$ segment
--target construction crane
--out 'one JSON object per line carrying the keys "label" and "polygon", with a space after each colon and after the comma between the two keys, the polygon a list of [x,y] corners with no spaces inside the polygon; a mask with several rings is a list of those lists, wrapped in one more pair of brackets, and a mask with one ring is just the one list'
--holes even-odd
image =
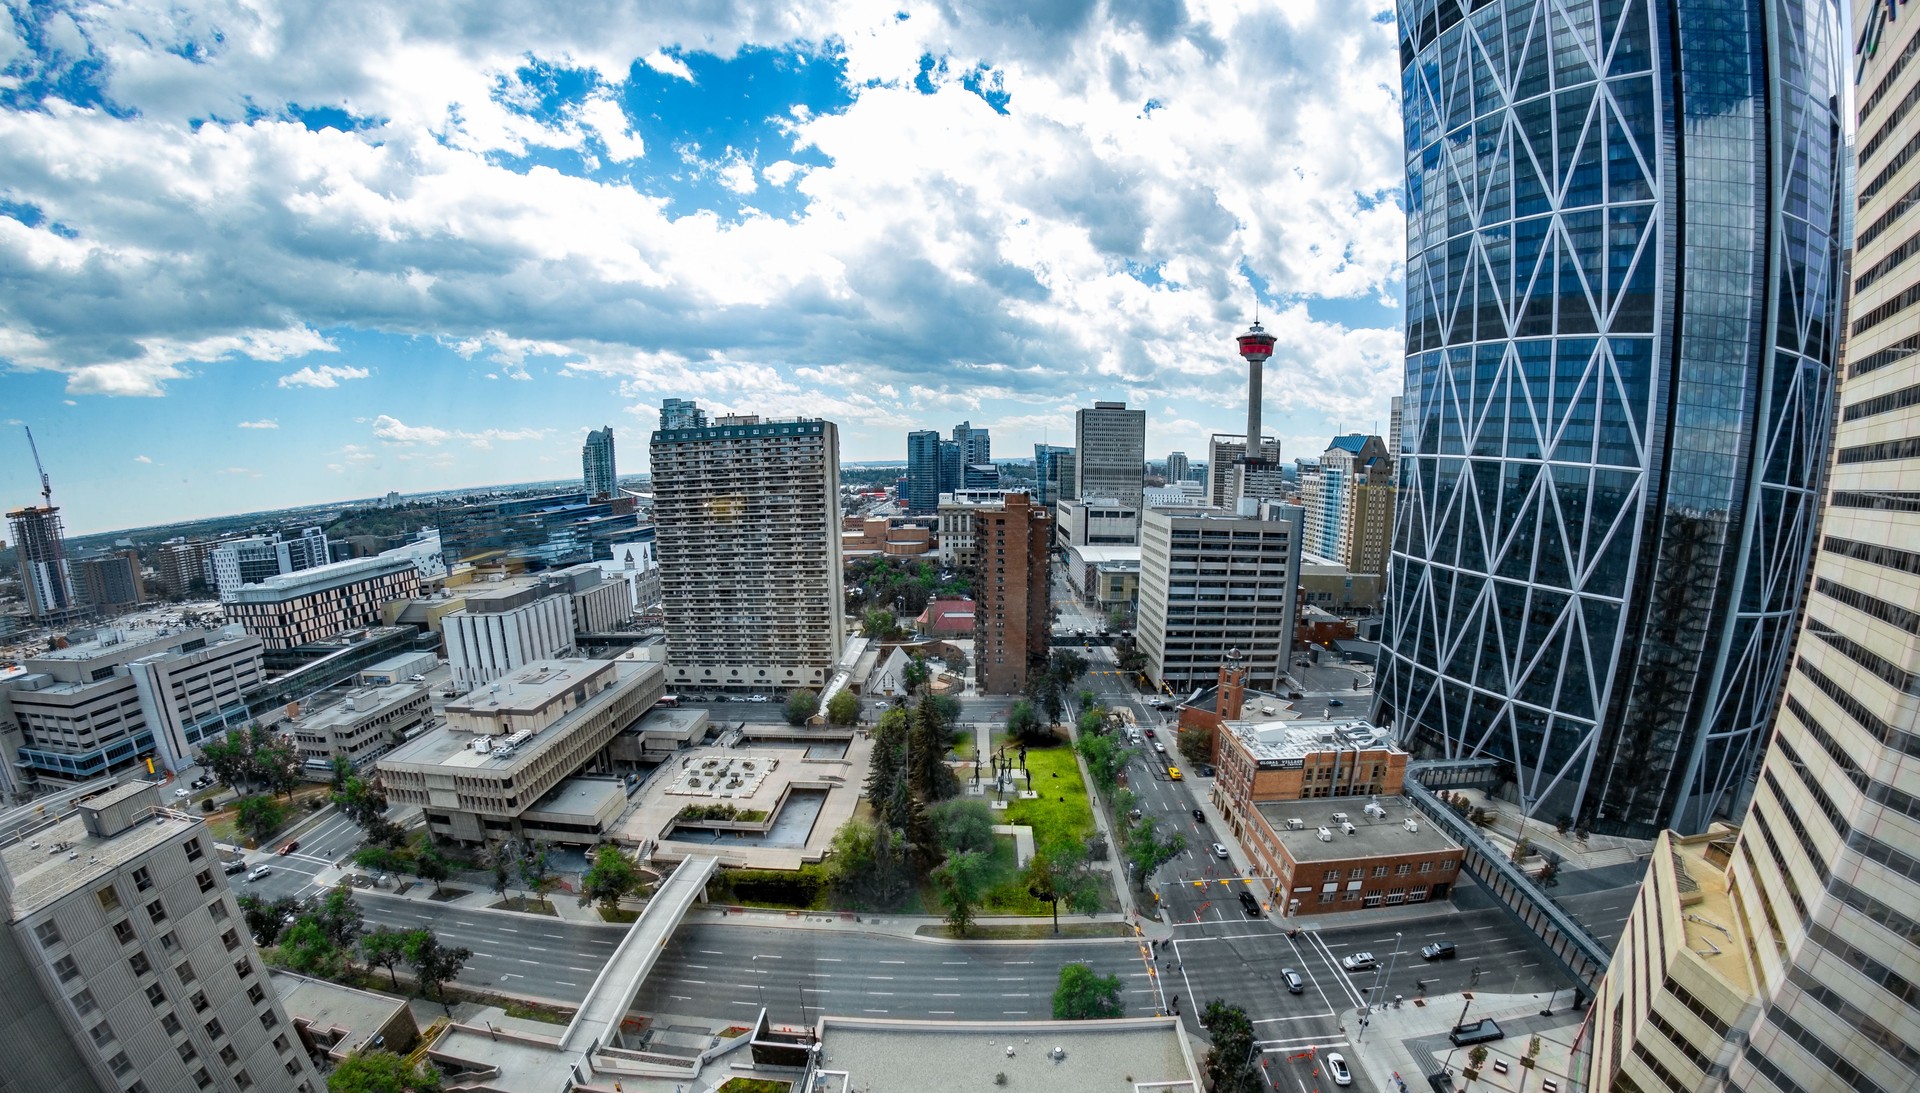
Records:
{"label": "construction crane", "polygon": [[30,426],[24,426],[41,484],[41,493],[44,507],[51,508],[51,491],[50,478],[45,470],[37,451],[37,445],[33,438]]}

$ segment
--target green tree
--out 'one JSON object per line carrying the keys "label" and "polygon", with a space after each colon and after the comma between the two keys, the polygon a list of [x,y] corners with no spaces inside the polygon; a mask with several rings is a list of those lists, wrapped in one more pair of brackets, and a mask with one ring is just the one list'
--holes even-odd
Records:
{"label": "green tree", "polygon": [[784,711],[787,722],[794,726],[803,726],[819,711],[819,697],[814,691],[807,689],[800,689],[793,692],[786,701]]}
{"label": "green tree", "polygon": [[904,708],[895,706],[888,709],[881,715],[872,733],[873,744],[868,775],[863,794],[877,812],[885,813],[905,779],[906,739],[909,728],[909,714]]}
{"label": "green tree", "polygon": [[313,910],[312,916],[328,941],[337,948],[346,949],[351,947],[364,931],[364,916],[353,894],[353,889],[344,882],[331,888]]}
{"label": "green tree", "polygon": [[986,887],[987,865],[985,856],[976,851],[962,851],[951,854],[946,861],[931,874],[947,910],[947,924],[955,936],[967,936],[973,923],[973,915]]}
{"label": "green tree", "polygon": [[1125,1009],[1121,996],[1121,982],[1118,976],[1099,976],[1088,964],[1075,962],[1061,966],[1052,1004],[1052,1014],[1054,1020],[1080,1020],[1123,1017]]}
{"label": "green tree", "polygon": [[196,762],[212,772],[217,779],[231,787],[238,788],[246,782],[251,771],[251,749],[248,730],[244,728],[206,742],[196,758]]}
{"label": "green tree", "polygon": [[827,704],[827,718],[830,723],[839,726],[851,726],[858,722],[861,709],[860,697],[849,690],[844,688],[832,695]]}
{"label": "green tree", "polygon": [[[863,634],[878,642],[895,640],[905,635],[892,609],[877,607],[869,607],[863,614]],[[869,586],[870,594],[873,589]]]}
{"label": "green tree", "polygon": [[1112,734],[1082,734],[1075,741],[1075,749],[1085,761],[1096,786],[1104,793],[1111,795],[1117,789],[1119,776],[1134,754],[1133,750],[1122,744]]}
{"label": "green tree", "polygon": [[336,755],[331,760],[330,765],[331,769],[330,788],[337,794],[354,774],[354,770],[351,760],[344,756]]}
{"label": "green tree", "polygon": [[339,978],[345,969],[342,950],[330,940],[315,915],[305,914],[300,916],[284,933],[276,950],[277,963],[297,973],[324,978]]}
{"label": "green tree", "polygon": [[272,792],[284,794],[290,797],[293,789],[301,783],[301,761],[296,748],[288,744],[276,742],[256,749],[253,755],[254,776]]}
{"label": "green tree", "polygon": [[378,965],[389,971],[391,987],[398,990],[396,969],[398,964],[406,960],[407,933],[383,925],[360,937],[358,947],[362,957],[370,968]]}
{"label": "green tree", "polygon": [[916,655],[909,659],[903,671],[903,682],[909,694],[917,694],[930,678],[930,671],[924,657]]}
{"label": "green tree", "polygon": [[404,871],[405,861],[396,852],[388,848],[375,846],[362,848],[353,855],[353,862],[360,867],[378,873],[394,874]]}
{"label": "green tree", "polygon": [[1254,1027],[1244,1008],[1215,1000],[1208,1001],[1201,1015],[1201,1023],[1208,1031],[1213,1044],[1206,1057],[1204,1067],[1209,1086],[1217,1093],[1262,1093],[1267,1087],[1259,1069],[1252,1061],[1254,1042]]}
{"label": "green tree", "polygon": [[329,1073],[327,1080],[328,1093],[436,1093],[442,1088],[440,1072],[428,1063],[411,1064],[389,1050],[359,1051],[343,1060]]}
{"label": "green tree", "polygon": [[438,852],[432,849],[424,849],[417,854],[413,866],[414,872],[423,880],[433,883],[436,895],[443,891],[443,882],[450,876],[451,868],[447,860]]}
{"label": "green tree", "polygon": [[332,793],[332,800],[343,817],[357,826],[365,828],[374,820],[383,818],[388,806],[387,798],[376,782],[350,773]]}
{"label": "green tree", "polygon": [[597,851],[590,867],[583,876],[579,904],[584,906],[591,902],[598,902],[604,912],[612,912],[617,906],[620,899],[637,889],[641,880],[633,862],[617,846],[603,845]]}
{"label": "green tree", "polygon": [[951,744],[952,734],[940,711],[924,699],[909,712],[906,762],[911,789],[924,807],[956,795],[959,791],[958,778],[946,762],[946,755]]}
{"label": "green tree", "polygon": [[1049,904],[1052,914],[1054,934],[1059,934],[1059,913],[1062,903],[1076,913],[1091,913],[1098,910],[1100,881],[1091,865],[1085,845],[1062,839],[1038,849],[1026,868],[1025,877],[1030,895]]}
{"label": "green tree", "polygon": [[991,809],[983,800],[959,798],[942,802],[929,810],[929,816],[940,845],[947,853],[963,852],[992,853],[994,838],[992,829],[996,822]]}
{"label": "green tree", "polygon": [[285,822],[286,814],[284,804],[266,795],[256,795],[243,798],[237,803],[237,823],[240,829],[252,839],[256,846],[263,845]]}
{"label": "green tree", "polygon": [[242,912],[243,918],[258,947],[262,949],[270,948],[276,944],[292,918],[300,910],[300,902],[290,897],[283,897],[270,901],[251,895],[241,895],[236,901]]}
{"label": "green tree", "polygon": [[451,1014],[444,994],[443,984],[457,976],[472,953],[464,947],[449,947],[441,945],[430,931],[422,929],[409,932],[405,947],[406,957],[414,972],[416,982],[423,996],[430,998],[437,997]]}
{"label": "green tree", "polygon": [[533,893],[536,897],[543,898],[554,879],[550,862],[548,845],[544,841],[532,840],[521,846],[516,865],[524,888]]}
{"label": "green tree", "polygon": [[1022,697],[1011,704],[1006,725],[1008,732],[1015,737],[1025,742],[1035,742],[1051,738],[1051,732],[1048,726],[1043,722],[1032,701]]}
{"label": "green tree", "polygon": [[835,833],[827,866],[833,888],[848,902],[863,909],[889,909],[897,905],[912,888],[901,835],[883,823],[849,820]]}
{"label": "green tree", "polygon": [[491,887],[502,900],[509,885],[511,871],[516,857],[511,841],[491,845],[483,853],[483,862],[491,874]]}
{"label": "green tree", "polygon": [[1126,853],[1134,871],[1134,882],[1143,892],[1148,885],[1153,872],[1184,849],[1186,844],[1184,836],[1175,830],[1162,833],[1154,816],[1147,815],[1132,823],[1127,830]]}
{"label": "green tree", "polygon": [[1177,747],[1181,755],[1193,764],[1208,764],[1212,763],[1213,741],[1211,730],[1195,727],[1180,730],[1177,735]]}

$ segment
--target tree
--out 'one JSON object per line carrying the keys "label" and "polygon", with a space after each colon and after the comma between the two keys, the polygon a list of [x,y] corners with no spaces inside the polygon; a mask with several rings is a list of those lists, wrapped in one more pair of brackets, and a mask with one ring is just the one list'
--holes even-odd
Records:
{"label": "tree", "polygon": [[1144,892],[1153,872],[1184,849],[1186,844],[1184,836],[1176,831],[1160,833],[1158,821],[1149,814],[1134,822],[1127,831],[1126,848],[1127,857],[1135,872],[1134,883]]}
{"label": "tree", "polygon": [[383,818],[388,806],[387,798],[377,783],[350,773],[336,788],[331,797],[341,815],[350,822],[365,829],[372,821]]}
{"label": "tree", "polygon": [[1052,914],[1054,934],[1059,935],[1059,907],[1065,903],[1069,910],[1079,913],[1091,913],[1098,910],[1100,881],[1091,867],[1086,847],[1082,844],[1062,839],[1037,850],[1027,867],[1025,876],[1030,896],[1049,903]]}
{"label": "tree", "polygon": [[820,705],[817,693],[807,689],[800,689],[793,692],[786,701],[784,711],[786,720],[790,725],[799,726],[806,724],[819,710]]}
{"label": "tree", "polygon": [[1216,1093],[1262,1093],[1267,1087],[1258,1067],[1253,1064],[1254,1028],[1244,1009],[1215,999],[1207,1003],[1201,1015],[1201,1023],[1208,1031],[1213,1044],[1206,1057],[1204,1068],[1210,1085]]}
{"label": "tree", "polygon": [[544,841],[534,840],[523,845],[518,858],[517,867],[523,886],[537,897],[543,898],[547,889],[554,881],[548,855],[548,846]]}
{"label": "tree", "polygon": [[909,694],[918,693],[930,679],[930,671],[924,657],[916,655],[909,659],[903,671],[903,682]]}
{"label": "tree", "polygon": [[314,914],[302,915],[285,931],[275,952],[281,965],[300,974],[325,978],[337,978],[341,975],[344,955],[341,948],[330,941]]}
{"label": "tree", "polygon": [[924,808],[959,793],[959,780],[945,760],[953,736],[939,710],[924,698],[908,715],[907,761],[909,785]]}
{"label": "tree", "polygon": [[910,890],[910,876],[906,865],[903,842],[898,832],[883,823],[850,820],[835,833],[828,862],[829,877],[836,891],[857,907],[883,909],[896,905]]}
{"label": "tree", "polygon": [[1213,742],[1211,731],[1205,728],[1183,728],[1177,734],[1177,746],[1181,755],[1193,764],[1208,764],[1212,762]]}
{"label": "tree", "polygon": [[359,1051],[338,1063],[326,1079],[328,1093],[433,1093],[441,1089],[441,1074],[428,1063],[410,1064],[403,1058],[387,1050]]}
{"label": "tree", "polygon": [[229,787],[238,788],[246,779],[251,770],[251,748],[246,728],[205,742],[196,760],[198,764],[213,772],[214,776]]}
{"label": "tree", "polygon": [[446,859],[436,851],[431,849],[424,849],[416,856],[413,868],[415,873],[422,879],[434,883],[436,896],[443,891],[443,882],[450,876],[451,868]]}
{"label": "tree", "polygon": [[892,610],[885,608],[868,608],[863,615],[863,633],[868,637],[878,642],[895,640],[906,635]]}
{"label": "tree", "polygon": [[1089,771],[1096,785],[1103,793],[1111,794],[1117,789],[1119,776],[1135,752],[1119,742],[1117,738],[1109,734],[1082,734],[1075,742],[1075,749],[1086,762]]}
{"label": "tree", "polygon": [[237,822],[240,829],[250,837],[256,845],[263,845],[285,822],[286,815],[284,806],[269,795],[256,795],[243,798],[237,803]]}
{"label": "tree", "polygon": [[364,917],[349,885],[342,883],[329,890],[312,913],[315,921],[328,941],[333,945],[343,949],[352,946],[364,931]]}
{"label": "tree", "polygon": [[432,998],[436,996],[451,1013],[443,991],[443,983],[456,977],[472,953],[464,947],[448,947],[441,945],[430,931],[422,929],[409,932],[405,947],[406,958],[412,967],[422,996]]}
{"label": "tree", "polygon": [[1021,740],[1031,742],[1049,739],[1051,735],[1050,729],[1041,719],[1032,701],[1024,698],[1014,700],[1010,708],[1007,723],[1008,733]]}
{"label": "tree", "polygon": [[873,742],[868,777],[862,793],[877,812],[885,813],[905,778],[906,737],[909,727],[909,715],[904,708],[891,707],[882,714],[872,733]]}
{"label": "tree", "polygon": [[354,770],[351,760],[341,755],[336,755],[331,760],[330,765],[331,769],[330,788],[337,794],[354,774]]}
{"label": "tree", "polygon": [[970,930],[973,920],[973,913],[984,892],[987,872],[986,857],[977,851],[962,851],[951,854],[945,863],[935,870],[931,875],[948,910],[947,922],[952,933],[964,937]]}
{"label": "tree", "polygon": [[483,862],[490,871],[492,879],[491,886],[497,896],[503,899],[509,885],[510,873],[516,856],[512,843],[508,841],[490,846],[483,853]]}
{"label": "tree", "polygon": [[301,761],[296,748],[284,743],[275,743],[255,749],[253,757],[254,774],[270,791],[291,796],[292,790],[301,783]]}
{"label": "tree", "polygon": [[353,855],[353,862],[360,867],[379,873],[392,874],[402,872],[406,862],[393,850],[378,846],[362,848]]}
{"label": "tree", "polygon": [[584,906],[591,902],[598,902],[604,912],[611,912],[616,908],[620,899],[634,891],[639,886],[639,875],[632,861],[617,846],[603,845],[595,854],[593,863],[583,876],[579,904]]}
{"label": "tree", "polygon": [[291,919],[300,910],[300,902],[290,897],[282,897],[268,902],[252,895],[242,895],[237,900],[246,924],[258,947],[265,949],[275,945]]}
{"label": "tree", "polygon": [[361,955],[370,968],[378,965],[389,971],[391,987],[398,989],[396,969],[397,965],[406,960],[407,932],[395,930],[386,926],[381,926],[359,938],[358,946]]}
{"label": "tree", "polygon": [[961,798],[942,802],[930,809],[929,816],[941,848],[950,854],[971,851],[985,854],[992,852],[994,835],[992,829],[996,822],[991,809],[984,801]]}
{"label": "tree", "polygon": [[858,722],[861,710],[861,703],[858,695],[844,688],[832,695],[827,704],[827,718],[830,723],[839,726],[851,726]]}
{"label": "tree", "polygon": [[1052,1004],[1052,1014],[1054,1020],[1082,1020],[1123,1017],[1126,1009],[1121,998],[1121,982],[1118,976],[1099,976],[1088,964],[1075,962],[1061,966]]}

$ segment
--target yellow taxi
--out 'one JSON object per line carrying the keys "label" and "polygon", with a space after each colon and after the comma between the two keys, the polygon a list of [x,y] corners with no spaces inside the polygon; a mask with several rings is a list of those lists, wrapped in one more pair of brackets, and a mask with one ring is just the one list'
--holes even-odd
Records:
{"label": "yellow taxi", "polygon": [[1182,774],[1179,767],[1168,767],[1168,773],[1170,780],[1178,781],[1182,779]]}

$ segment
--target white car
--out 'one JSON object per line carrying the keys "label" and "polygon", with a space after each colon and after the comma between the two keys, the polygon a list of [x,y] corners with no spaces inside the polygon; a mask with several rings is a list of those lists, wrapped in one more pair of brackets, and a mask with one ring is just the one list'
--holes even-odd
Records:
{"label": "white car", "polygon": [[246,875],[247,882],[257,881],[269,875],[272,871],[270,866],[263,865],[254,869]]}
{"label": "white car", "polygon": [[188,798],[192,795],[192,790],[187,788],[177,788],[173,793],[173,797],[183,799]]}
{"label": "white car", "polygon": [[1221,843],[1216,842],[1212,844],[1212,852],[1215,857],[1220,860],[1228,860],[1230,856],[1227,848]]}
{"label": "white car", "polygon": [[1377,966],[1377,960],[1371,952],[1364,951],[1351,954],[1342,959],[1342,963],[1347,971],[1360,971],[1372,969]]}
{"label": "white car", "polygon": [[1326,1067],[1333,1080],[1335,1085],[1344,1087],[1352,1084],[1352,1077],[1343,1056],[1339,1053],[1335,1052],[1326,1055]]}

